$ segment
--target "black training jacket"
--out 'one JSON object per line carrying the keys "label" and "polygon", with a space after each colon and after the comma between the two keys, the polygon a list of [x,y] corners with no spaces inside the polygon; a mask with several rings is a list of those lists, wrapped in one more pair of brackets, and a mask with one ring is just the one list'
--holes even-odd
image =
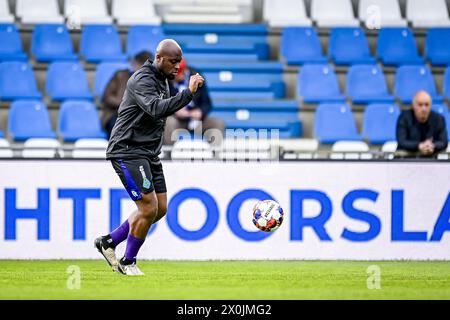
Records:
{"label": "black training jacket", "polygon": [[189,89],[185,89],[175,96],[170,98],[170,91],[166,77],[155,68],[151,61],[147,60],[144,65],[131,76],[127,83],[127,87],[118,110],[118,118],[112,130],[106,154],[107,159],[148,157],[153,158],[159,155],[163,141],[163,136],[166,118],[185,106],[192,100],[193,95]]}
{"label": "black training jacket", "polygon": [[435,153],[439,152],[446,149],[448,144],[448,138],[446,128],[445,120],[443,116],[432,110],[426,123],[422,125],[425,132],[425,139],[422,139],[421,134],[421,124],[416,119],[414,115],[413,110],[409,109],[402,112],[397,122],[396,134],[398,143],[398,150],[404,150],[413,152],[418,151],[418,144],[427,139],[432,138],[435,145]]}

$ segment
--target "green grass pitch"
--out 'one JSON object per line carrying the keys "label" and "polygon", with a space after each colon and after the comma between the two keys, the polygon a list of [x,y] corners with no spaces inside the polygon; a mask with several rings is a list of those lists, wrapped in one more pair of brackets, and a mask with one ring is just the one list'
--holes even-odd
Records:
{"label": "green grass pitch", "polygon": [[[368,262],[344,261],[161,261],[142,261],[138,263],[146,277],[128,277],[112,272],[105,261],[97,260],[20,261],[0,260],[0,299],[231,299],[248,299],[252,300],[269,299],[450,299],[450,262],[414,262],[406,261],[384,262],[372,261]],[[369,276],[366,269],[371,265],[377,265],[381,272],[380,289],[368,289],[367,280]],[[67,284],[71,282],[67,271],[70,266],[77,266],[80,271],[80,288],[69,289]]]}

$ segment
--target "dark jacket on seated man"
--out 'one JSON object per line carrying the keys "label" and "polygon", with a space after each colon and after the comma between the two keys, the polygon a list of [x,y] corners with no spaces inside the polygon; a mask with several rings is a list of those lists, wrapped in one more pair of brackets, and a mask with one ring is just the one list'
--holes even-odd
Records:
{"label": "dark jacket on seated man", "polygon": [[434,154],[444,150],[447,148],[448,142],[445,120],[443,116],[433,111],[431,111],[426,122],[420,123],[415,116],[413,110],[406,110],[401,113],[397,123],[397,134],[398,150],[403,150],[411,152],[418,152],[420,143],[429,139],[434,143]]}

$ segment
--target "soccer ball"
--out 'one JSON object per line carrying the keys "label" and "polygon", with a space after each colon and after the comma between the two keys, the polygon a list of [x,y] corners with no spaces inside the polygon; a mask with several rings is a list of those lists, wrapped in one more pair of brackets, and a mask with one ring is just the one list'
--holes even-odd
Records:
{"label": "soccer ball", "polygon": [[272,232],[279,228],[283,220],[283,210],[280,205],[276,202],[272,200],[264,200],[257,202],[253,209],[253,222],[257,228],[263,231],[268,232]]}

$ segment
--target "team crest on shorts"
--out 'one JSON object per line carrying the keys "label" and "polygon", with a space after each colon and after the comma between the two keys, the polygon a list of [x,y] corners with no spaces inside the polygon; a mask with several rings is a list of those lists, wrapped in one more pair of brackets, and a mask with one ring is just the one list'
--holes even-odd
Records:
{"label": "team crest on shorts", "polygon": [[147,189],[150,188],[151,184],[150,180],[147,179],[143,166],[140,166],[139,169],[141,173],[143,180],[143,187]]}

